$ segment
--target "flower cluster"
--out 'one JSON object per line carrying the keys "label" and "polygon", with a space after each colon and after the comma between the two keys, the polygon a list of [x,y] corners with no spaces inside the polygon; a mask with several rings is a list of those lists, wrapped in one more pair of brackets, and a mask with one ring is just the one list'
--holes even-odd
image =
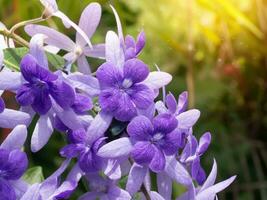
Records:
{"label": "flower cluster", "polygon": [[[8,45],[1,35],[0,63],[1,67],[0,78],[0,95],[5,91],[13,92],[20,109],[16,110],[6,108],[4,101],[0,96],[0,127],[14,129],[0,146],[0,199],[9,200],[29,200],[68,199],[75,191],[82,177],[86,181],[88,192],[82,195],[79,200],[99,199],[126,200],[135,198],[139,199],[166,200],[174,199],[181,200],[212,200],[216,198],[216,194],[226,188],[235,180],[234,176],[222,182],[215,184],[217,169],[216,160],[208,177],[201,165],[201,158],[208,148],[211,141],[211,135],[208,131],[198,140],[193,134],[193,127],[200,116],[200,112],[196,109],[187,110],[188,95],[185,91],[176,99],[173,94],[163,95],[163,101],[158,99],[159,93],[171,81],[172,76],[165,72],[153,71],[138,57],[145,45],[145,33],[141,31],[136,40],[130,35],[124,37],[119,17],[114,8],[112,7],[117,24],[118,32],[108,31],[104,42],[100,44],[92,44],[90,40],[94,33],[101,19],[101,6],[97,3],[91,3],[83,10],[78,26],[59,10],[55,0],[40,0],[45,7],[42,19],[44,20],[53,16],[59,17],[67,28],[73,27],[77,31],[75,42],[63,34],[53,29],[42,25],[26,24],[25,31],[31,37],[28,52],[20,61],[19,71],[11,71],[5,64],[4,49],[8,47],[16,48],[10,39]],[[26,182],[22,177],[28,166],[28,159],[22,148],[27,137],[27,128],[34,117],[38,119],[31,137],[30,146],[31,152],[37,152],[47,144],[54,130],[63,133],[66,138],[67,144],[58,151],[65,160],[56,172],[40,183],[31,184]],[[64,54],[65,65],[55,71],[51,71],[52,67],[48,60],[47,54],[57,54],[61,50]],[[188,190],[178,197],[172,197],[172,186],[174,182],[182,185]],[[92,73],[87,57],[101,59],[103,64],[99,66],[96,72]],[[151,174],[156,176],[157,191],[152,191]],[[70,167],[67,178],[62,180],[61,176]],[[119,184],[122,178],[126,179],[126,185]],[[71,160],[75,161],[75,166],[69,164]],[[1,28],[5,28],[1,23]]]}

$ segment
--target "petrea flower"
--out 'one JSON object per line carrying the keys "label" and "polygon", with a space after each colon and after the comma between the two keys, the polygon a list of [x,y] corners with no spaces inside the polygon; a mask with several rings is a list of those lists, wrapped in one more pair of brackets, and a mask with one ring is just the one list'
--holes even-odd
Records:
{"label": "petrea flower", "polygon": [[16,200],[17,196],[15,187],[16,183],[21,182],[19,180],[26,170],[28,165],[28,160],[26,154],[20,150],[24,143],[26,139],[27,133],[27,128],[23,125],[19,125],[13,129],[13,130],[1,145],[0,148],[0,198],[7,200]]}
{"label": "petrea flower", "polygon": [[[166,96],[166,100],[165,103],[161,101],[156,102],[155,106],[158,113],[168,113],[174,116],[178,121],[178,128],[182,138],[183,138],[183,141],[189,133],[190,130],[200,117],[200,111],[196,109],[191,109],[186,111],[186,110],[188,103],[188,92],[184,92],[179,95],[178,102],[176,101],[175,97],[171,93]],[[181,147],[184,147],[184,144],[181,144]]]}
{"label": "petrea flower", "polygon": [[143,31],[141,32],[140,32],[137,38],[137,41],[135,41],[135,40],[131,35],[127,35],[125,38],[125,58],[126,60],[130,59],[135,58],[139,55],[143,48],[144,48],[146,39],[145,36],[145,32]]}
{"label": "petrea flower", "polygon": [[183,195],[180,197],[176,198],[176,200],[186,200],[190,199],[201,200],[213,200],[217,199],[217,198],[216,194],[220,192],[226,188],[235,180],[236,176],[232,176],[232,177],[224,181],[214,184],[216,179],[217,173],[217,165],[215,160],[211,171],[207,179],[201,187],[197,188],[192,184],[188,192],[187,192]]}
{"label": "petrea flower", "polygon": [[189,135],[187,141],[188,139],[188,141],[179,159],[179,160],[187,166],[191,166],[191,172],[192,178],[196,180],[200,186],[201,185],[203,184],[206,178],[206,176],[205,172],[201,166],[200,163],[200,157],[206,152],[211,141],[211,134],[207,131],[200,139],[199,144],[195,137],[193,135]]}
{"label": "petrea flower", "polygon": [[103,170],[105,174],[111,178],[111,179],[115,179],[120,178],[120,174],[121,174],[119,166],[116,160],[112,161],[98,156],[97,153],[106,138],[103,138],[104,133],[108,127],[111,122],[111,118],[101,113],[95,117],[95,118],[91,123],[86,133],[84,129],[75,130],[68,133],[68,138],[71,143],[60,150],[60,154],[64,157],[70,158],[77,157],[78,159],[79,167],[86,173],[95,173]]}
{"label": "petrea flower", "polygon": [[32,55],[28,54],[22,59],[21,64],[21,71],[23,78],[27,81],[19,89],[16,94],[16,98],[18,102],[21,106],[27,106],[31,105],[35,112],[36,112],[40,115],[45,115],[49,111],[52,106],[52,102],[51,97],[63,108],[67,108],[71,106],[74,102],[75,96],[74,90],[70,86],[64,82],[57,80],[58,76],[52,73],[48,70],[38,64],[36,59]]}
{"label": "petrea flower", "polygon": [[[65,35],[51,28],[39,25],[29,25],[25,27],[25,31],[31,36],[33,36],[36,34],[43,34],[47,37],[44,42],[51,46],[55,46],[68,52],[64,57],[68,62],[68,66],[71,66],[77,59],[78,69],[81,73],[90,74],[90,67],[87,61],[86,56],[90,57],[103,58],[105,57],[105,44],[100,44],[94,45],[90,48],[88,47],[86,42],[83,37],[82,38],[78,31],[76,34],[76,44],[69,38]],[[79,26],[86,34],[88,38],[92,37],[99,23],[101,16],[101,6],[97,3],[91,3],[86,7],[81,15]],[[70,71],[70,69],[67,70]]]}
{"label": "petrea flower", "polygon": [[168,114],[161,114],[154,118],[152,122],[147,118],[143,116],[139,116],[133,119],[127,127],[127,131],[130,137],[135,143],[132,151],[131,152],[131,156],[136,163],[140,165],[148,165],[151,170],[155,172],[161,172],[165,167],[165,155],[173,155],[177,153],[178,149],[179,137],[177,137],[177,133],[175,130],[178,124],[175,118]]}
{"label": "petrea flower", "polygon": [[[114,116],[117,120],[124,121],[128,121],[137,115],[137,111],[140,110],[145,109],[151,105],[155,97],[153,89],[157,89],[168,83],[171,79],[170,75],[166,73],[159,73],[152,75],[149,71],[148,67],[141,61],[135,58],[125,61],[123,50],[122,50],[119,39],[114,32],[108,31],[106,39],[106,58],[107,62],[100,66],[97,71],[96,75],[99,81],[101,92],[99,96],[99,102],[102,109]],[[157,86],[153,85],[157,77],[158,81]]]}
{"label": "petrea flower", "polygon": [[58,4],[57,6],[56,0],[40,0],[40,1],[43,5],[45,8],[43,15],[43,17],[48,18],[52,16],[55,16],[61,19],[64,25],[68,28],[72,26],[83,38],[90,47],[92,46],[90,41],[86,34],[85,34],[83,30],[71,20],[62,12],[58,9]]}
{"label": "petrea flower", "polygon": [[111,180],[107,178],[99,177],[101,176],[93,174],[88,174],[87,177],[89,184],[90,192],[88,192],[81,196],[78,200],[91,200],[96,199],[105,200],[109,199],[116,200],[130,200],[132,199],[128,192],[120,188],[116,185],[116,181]]}
{"label": "petrea flower", "polygon": [[90,146],[85,143],[86,138],[86,134],[85,130],[78,130],[73,132],[72,133],[72,140],[76,142],[75,143],[67,145],[68,146],[63,147],[60,151],[61,156],[68,158],[78,157],[80,169],[81,168],[84,172],[89,173],[96,172],[102,169],[103,162],[102,158],[96,155],[97,152],[103,142],[104,142],[105,138],[101,138],[94,142]]}

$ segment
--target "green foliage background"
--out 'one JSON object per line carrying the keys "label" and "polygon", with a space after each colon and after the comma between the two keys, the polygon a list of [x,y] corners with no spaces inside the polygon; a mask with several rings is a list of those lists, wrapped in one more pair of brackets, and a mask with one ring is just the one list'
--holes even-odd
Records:
{"label": "green foliage background", "polygon": [[[267,14],[267,2],[263,0],[190,0],[186,1],[180,0],[135,0],[129,1],[121,0],[105,1],[98,1],[103,7],[103,15],[100,26],[93,38],[94,41],[103,42],[107,30],[116,30],[114,17],[108,4],[114,5],[121,17],[124,33],[136,36],[140,30],[144,29],[147,36],[147,45],[140,57],[154,70],[156,64],[163,70],[173,74],[173,80],[167,89],[176,95],[185,90],[190,90],[190,106],[198,108],[202,111],[201,118],[194,130],[198,136],[207,131],[211,131],[213,139],[209,153],[204,157],[203,163],[207,172],[209,172],[214,156],[219,164],[219,174],[218,181],[237,173],[238,178],[233,186],[221,195],[221,199],[267,199],[266,175],[267,169],[266,147],[267,133]],[[40,16],[43,9],[38,0],[0,0],[0,20],[9,27],[21,21]],[[47,146],[37,154],[30,154],[31,166],[39,165],[43,167],[45,177],[58,167],[62,160],[58,155],[58,150],[65,142],[58,132],[52,138]],[[58,0],[59,8],[72,19],[77,22],[83,9],[91,0]],[[67,34],[71,37],[75,37],[73,30],[66,30],[58,20],[53,18],[45,23]],[[10,106],[14,106],[14,99],[7,93],[6,97]],[[174,185],[175,196],[184,189]],[[22,28],[16,32],[29,40]],[[80,192],[85,189],[81,183]],[[3,139],[6,132],[3,131]]]}

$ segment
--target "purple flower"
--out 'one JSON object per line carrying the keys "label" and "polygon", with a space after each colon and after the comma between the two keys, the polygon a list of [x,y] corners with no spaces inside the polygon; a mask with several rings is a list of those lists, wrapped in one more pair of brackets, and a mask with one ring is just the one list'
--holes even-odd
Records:
{"label": "purple flower", "polygon": [[216,178],[217,174],[217,165],[215,160],[211,171],[207,179],[201,187],[197,188],[196,189],[193,183],[192,183],[190,187],[188,192],[177,198],[175,199],[178,200],[186,200],[190,199],[203,200],[215,200],[217,196],[215,195],[220,192],[226,188],[235,180],[236,176],[232,176],[232,177],[224,181],[220,182],[216,184],[215,183]]}
{"label": "purple flower", "polygon": [[127,131],[130,137],[135,143],[132,151],[131,152],[131,156],[135,162],[141,165],[148,164],[150,169],[155,172],[159,172],[164,170],[166,161],[165,159],[165,155],[172,155],[176,154],[178,150],[179,138],[176,130],[177,124],[177,120],[169,114],[161,114],[154,118],[152,122],[147,118],[143,116],[139,116],[133,119],[127,127]]}
{"label": "purple flower", "polygon": [[43,17],[48,18],[52,16],[55,16],[61,19],[63,23],[67,28],[72,27],[81,35],[86,42],[87,43],[91,46],[91,43],[89,39],[86,34],[85,34],[83,30],[72,21],[62,12],[58,9],[58,4],[57,6],[56,0],[40,0],[40,1],[43,5],[45,8],[43,15]]}
{"label": "purple flower", "polygon": [[27,157],[25,153],[20,151],[20,149],[23,145],[26,139],[27,133],[27,128],[23,125],[19,125],[13,129],[13,130],[4,141],[1,145],[0,148],[0,197],[9,200],[16,200],[16,192],[14,186],[19,180],[26,170],[28,166],[28,161]]}
{"label": "purple flower", "polygon": [[200,139],[199,144],[195,137],[193,135],[189,135],[188,137],[188,141],[180,157],[180,161],[186,165],[191,167],[191,172],[192,178],[196,180],[200,186],[201,185],[202,185],[206,179],[206,175],[205,172],[201,166],[200,161],[200,157],[206,152],[211,141],[211,135],[208,131]]}
{"label": "purple flower", "polygon": [[128,35],[125,38],[125,58],[126,60],[134,58],[136,58],[140,53],[144,47],[145,45],[145,34],[143,30],[138,36],[137,39],[136,43],[134,39],[132,36]]}
{"label": "purple flower", "polygon": [[67,145],[67,146],[63,147],[60,151],[61,156],[68,158],[78,157],[80,169],[81,168],[84,172],[89,173],[96,172],[102,169],[103,163],[103,159],[96,154],[100,146],[104,142],[105,138],[101,138],[90,145],[92,146],[86,145],[85,141],[86,133],[87,132],[80,130],[76,131],[75,131],[71,134],[75,134],[75,136],[73,136],[77,142],[77,143]]}
{"label": "purple flower", "polygon": [[118,31],[118,35],[110,30],[106,35],[105,52],[106,62],[98,68],[96,75],[99,81],[101,92],[99,96],[99,102],[101,107],[104,111],[109,113],[118,120],[123,121],[128,121],[137,115],[138,111],[147,109],[152,104],[156,94],[153,90],[157,90],[170,82],[172,78],[168,73],[160,72],[153,72],[149,73],[148,67],[141,61],[135,58],[144,46],[145,42],[144,32],[140,34],[137,43],[129,36],[125,41],[122,31],[122,29],[118,14],[113,7],[112,7],[117,23]]}
{"label": "purple flower", "polygon": [[58,80],[58,76],[52,73],[48,70],[40,66],[37,61],[32,55],[28,54],[22,59],[21,64],[21,71],[22,75],[26,81],[19,89],[16,94],[16,98],[19,104],[23,106],[27,106],[31,105],[35,112],[41,115],[45,115],[49,111],[52,106],[51,96],[64,110],[74,104],[75,95],[74,91],[71,86],[62,81]]}
{"label": "purple flower", "polygon": [[98,79],[100,84],[101,92],[99,96],[99,102],[102,109],[107,112],[112,113],[114,117],[118,120],[123,121],[128,121],[137,115],[137,109],[144,109],[148,107],[153,101],[155,95],[153,91],[144,84],[142,83],[147,77],[149,73],[148,67],[141,61],[137,59],[131,59],[126,61],[123,67],[123,70],[121,70],[112,64],[108,62],[101,65],[97,71],[96,75]]}
{"label": "purple flower", "polygon": [[[94,45],[88,48],[87,43],[83,37],[77,31],[76,36],[76,44],[69,38],[63,34],[51,28],[39,25],[29,25],[25,27],[25,31],[31,36],[33,36],[36,34],[44,34],[46,37],[44,41],[46,44],[57,47],[64,50],[68,52],[64,57],[68,62],[69,66],[77,60],[78,70],[83,73],[87,74],[91,73],[90,66],[87,61],[86,56],[90,57],[103,58],[105,57],[105,45],[103,44]],[[101,6],[97,3],[91,3],[86,7],[81,15],[79,26],[80,29],[85,32],[87,37],[90,38],[92,37],[100,21],[101,15]]]}

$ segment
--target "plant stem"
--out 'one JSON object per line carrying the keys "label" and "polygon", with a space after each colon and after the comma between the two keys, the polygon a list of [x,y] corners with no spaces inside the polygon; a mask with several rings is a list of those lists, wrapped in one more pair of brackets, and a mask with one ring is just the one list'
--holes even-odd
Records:
{"label": "plant stem", "polygon": [[12,27],[11,26],[10,32],[12,35],[15,31],[15,30],[23,26],[30,24],[41,22],[45,20],[43,17],[41,17],[33,19],[20,22],[16,24]]}
{"label": "plant stem", "polygon": [[12,32],[6,29],[0,29],[0,34],[7,37],[7,38],[11,38],[16,42],[21,45],[27,47],[29,47],[29,43],[21,37],[18,35],[14,33],[10,33]]}
{"label": "plant stem", "polygon": [[151,198],[147,190],[144,185],[145,184],[142,184],[141,188],[141,192],[142,191],[144,195],[147,200],[151,200]]}

